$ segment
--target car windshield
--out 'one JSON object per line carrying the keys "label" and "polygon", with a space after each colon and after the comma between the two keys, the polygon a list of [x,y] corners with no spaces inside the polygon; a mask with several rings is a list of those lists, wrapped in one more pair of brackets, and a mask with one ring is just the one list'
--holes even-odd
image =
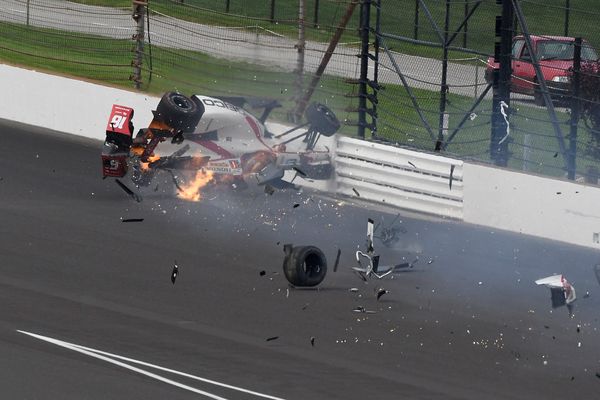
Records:
{"label": "car windshield", "polygon": [[[550,40],[539,41],[538,45],[537,54],[540,60],[549,60],[553,59],[564,60],[572,60],[574,56],[574,42]],[[598,56],[593,48],[584,43],[582,47],[581,56],[581,60],[594,60],[598,59]]]}

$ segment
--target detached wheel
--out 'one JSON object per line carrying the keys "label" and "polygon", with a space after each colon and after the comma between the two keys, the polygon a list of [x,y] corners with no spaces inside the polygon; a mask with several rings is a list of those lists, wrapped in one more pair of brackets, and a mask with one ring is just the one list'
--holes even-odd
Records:
{"label": "detached wheel", "polygon": [[156,109],[156,117],[166,124],[170,127],[185,132],[192,132],[200,120],[204,112],[204,106],[199,102],[197,102],[186,96],[175,92],[167,92],[162,97]]}
{"label": "detached wheel", "polygon": [[311,103],[307,108],[305,112],[305,118],[310,123],[310,127],[321,134],[327,137],[331,136],[337,132],[340,127],[340,123],[334,113],[325,105],[318,103]]}
{"label": "detached wheel", "polygon": [[325,277],[327,270],[327,265],[325,256],[321,250],[314,246],[300,246],[292,249],[291,253],[284,259],[283,267],[286,278],[292,285],[300,287],[312,287],[321,283]]}

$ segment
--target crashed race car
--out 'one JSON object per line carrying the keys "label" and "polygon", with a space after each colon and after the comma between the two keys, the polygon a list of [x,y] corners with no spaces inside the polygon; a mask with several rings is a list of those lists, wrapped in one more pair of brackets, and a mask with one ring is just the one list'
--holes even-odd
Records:
{"label": "crashed race car", "polygon": [[[325,105],[314,103],[308,106],[305,115],[307,122],[276,136],[267,130],[264,124],[271,111],[280,105],[277,101],[235,97],[223,97],[219,99],[201,95],[185,96],[175,92],[168,92],[163,95],[153,114],[153,119],[147,128],[140,129],[134,138],[133,109],[122,105],[114,105],[106,128],[106,138],[102,152],[103,176],[120,178],[130,174],[133,183],[138,187],[149,185],[157,171],[208,171],[216,183],[226,182],[234,187],[246,187],[248,179],[255,179],[259,185],[269,185],[276,188],[294,187],[289,182],[282,180],[285,170],[294,169],[306,179],[328,179],[332,172],[331,156],[327,147],[317,145],[320,136],[333,136],[341,126],[336,117]],[[265,110],[258,118],[243,108],[245,104]],[[297,133],[288,138],[293,132]]]}

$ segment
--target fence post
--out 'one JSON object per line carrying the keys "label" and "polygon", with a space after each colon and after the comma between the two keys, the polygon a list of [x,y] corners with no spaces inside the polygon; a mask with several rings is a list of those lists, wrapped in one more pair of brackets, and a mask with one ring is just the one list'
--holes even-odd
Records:
{"label": "fence post", "polygon": [[361,49],[361,65],[359,85],[358,126],[358,137],[365,139],[365,130],[367,123],[366,119],[367,101],[368,62],[369,58],[370,15],[371,0],[363,0],[361,4],[360,21]]}
{"label": "fence post", "polygon": [[465,21],[464,28],[463,33],[464,31],[463,38],[463,48],[467,48],[468,25],[468,22],[467,18],[469,14],[469,0],[465,0],[464,3],[464,15]]}
{"label": "fence post", "polygon": [[495,42],[495,52],[494,57],[496,62],[499,62],[499,69],[494,70],[493,96],[492,111],[492,128],[490,144],[490,157],[496,165],[503,166],[507,166],[508,162],[508,145],[509,139],[507,136],[509,127],[508,122],[510,107],[510,83],[512,70],[511,63],[512,59],[513,13],[513,8],[511,0],[496,0],[496,4],[502,4],[502,16],[496,18],[496,37],[500,37],[500,42]]}
{"label": "fence post", "polygon": [[228,13],[229,13],[230,9],[230,0],[226,0],[225,8],[225,12]]}
{"label": "fence post", "polygon": [[133,8],[132,17],[136,23],[136,33],[132,36],[136,43],[135,50],[135,57],[132,63],[134,70],[132,79],[134,82],[136,89],[140,89],[142,81],[142,68],[144,48],[144,39],[145,35],[144,28],[145,28],[144,19],[146,12],[147,1],[136,0],[132,0],[132,4]]}
{"label": "fence post", "polygon": [[573,80],[573,91],[571,101],[570,136],[569,134],[569,156],[568,179],[575,180],[576,170],[577,140],[577,132],[580,115],[580,85],[581,63],[581,56],[582,38],[580,37],[575,38],[574,49]]}
{"label": "fence post", "polygon": [[446,107],[448,87],[447,82],[448,60],[448,40],[449,34],[450,12],[450,0],[446,0],[445,13],[444,35],[442,67],[441,88],[439,108],[439,113],[438,136],[435,146],[435,151],[437,152],[441,151],[444,140],[444,133],[447,133],[447,124],[445,129],[444,122],[445,124]]}
{"label": "fence post", "polygon": [[[303,88],[304,60],[305,56],[305,12],[306,0],[298,0],[298,42],[295,46],[297,50],[297,64],[295,72],[296,74],[295,84],[296,88],[296,109],[299,109],[298,105],[299,105],[303,98],[304,93]],[[301,115],[295,114],[293,123],[297,123],[300,119]]]}
{"label": "fence post", "polygon": [[275,22],[275,0],[271,0],[270,5],[270,22],[273,23]]}
{"label": "fence post", "polygon": [[565,0],[565,13],[564,32],[564,36],[568,36],[569,27],[570,11],[570,0]]}
{"label": "fence post", "polygon": [[352,0],[348,5],[345,13],[342,17],[319,65],[302,99],[297,105],[295,112],[296,114],[301,116],[304,112],[308,103],[313,95],[314,91],[322,76],[347,25],[353,14],[355,8],[359,1],[360,0]]}
{"label": "fence post", "polygon": [[319,12],[319,0],[315,0],[314,17],[314,28],[318,28]]}
{"label": "fence post", "polygon": [[419,18],[419,0],[415,0],[415,7],[414,26],[414,39],[417,40],[418,40],[418,36]]}

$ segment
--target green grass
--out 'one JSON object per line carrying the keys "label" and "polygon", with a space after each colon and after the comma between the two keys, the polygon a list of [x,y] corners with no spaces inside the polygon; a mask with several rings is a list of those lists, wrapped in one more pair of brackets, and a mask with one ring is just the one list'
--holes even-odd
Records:
{"label": "green grass", "polygon": [[[152,10],[189,21],[222,26],[258,26],[292,37],[297,37],[297,26],[298,0],[275,0],[275,23],[269,22],[271,0],[230,0],[229,14],[225,12],[226,0],[173,0],[151,0],[150,5]],[[521,4],[530,32],[534,34],[563,35],[565,28],[565,0],[522,0]],[[495,16],[500,15],[501,7],[490,0],[484,0],[467,23],[466,47],[487,54],[493,53]],[[319,28],[314,27],[315,0],[306,0],[307,38],[328,42],[347,6],[349,0],[319,0]],[[382,0],[381,19],[381,32],[415,38],[415,0]],[[595,47],[600,46],[600,36],[596,23],[600,15],[597,0],[570,0],[569,35],[586,37]],[[387,39],[391,47],[400,52],[438,58],[442,57],[441,50],[433,48]],[[453,33],[459,26],[465,16],[465,2],[472,8],[476,1],[451,0],[449,32]],[[420,8],[416,36],[420,40],[439,42],[438,36],[422,8]],[[443,31],[446,12],[446,2],[442,0],[425,0],[433,20],[439,29]],[[358,5],[343,37],[342,42],[358,42],[359,10]],[[76,2],[97,5],[130,7],[131,3],[125,0],[76,0]],[[457,36],[452,45],[463,46],[463,33]],[[465,58],[466,54],[454,53],[450,58]],[[375,6],[371,13],[373,26],[375,26]]]}
{"label": "green grass", "polygon": [[[113,39],[0,22],[0,60],[11,63],[132,89],[134,84],[128,79],[133,70],[130,64],[133,57],[131,41]],[[143,90],[154,95],[175,89],[185,93],[200,93],[212,95],[244,95],[275,98],[283,103],[283,108],[277,110],[274,117],[282,121],[286,120],[287,112],[294,108],[294,75],[260,66],[211,57],[198,52],[167,49],[153,46],[153,74],[149,74],[149,59],[144,59]],[[387,84],[380,94],[378,135],[393,142],[432,151],[435,141],[430,138],[402,86]],[[448,149],[448,153],[488,160],[491,101],[485,101],[474,111],[479,117],[467,122]],[[350,110],[357,107],[357,99],[351,95],[357,88],[338,77],[324,76],[312,100],[325,103],[332,108],[340,120],[356,120],[356,112]],[[511,135],[514,141],[511,150],[516,154],[510,165],[518,169],[522,166],[516,158],[523,150],[518,144],[524,141],[524,130],[552,135],[550,123],[537,121],[548,119],[545,110],[532,107],[520,106],[519,112],[512,120],[515,126]],[[562,175],[560,157],[553,157],[557,149],[555,138],[534,136],[529,144],[548,150],[533,152],[531,167],[533,171],[553,175]],[[439,92],[412,89],[435,135],[437,136],[439,113]],[[473,98],[451,94],[448,98],[448,111],[450,115],[450,131],[454,128],[473,102]],[[583,156],[587,141],[587,132],[580,130],[580,156]],[[356,126],[345,126],[341,132],[348,135],[356,135]],[[584,157],[580,157],[581,172],[585,169]]]}

